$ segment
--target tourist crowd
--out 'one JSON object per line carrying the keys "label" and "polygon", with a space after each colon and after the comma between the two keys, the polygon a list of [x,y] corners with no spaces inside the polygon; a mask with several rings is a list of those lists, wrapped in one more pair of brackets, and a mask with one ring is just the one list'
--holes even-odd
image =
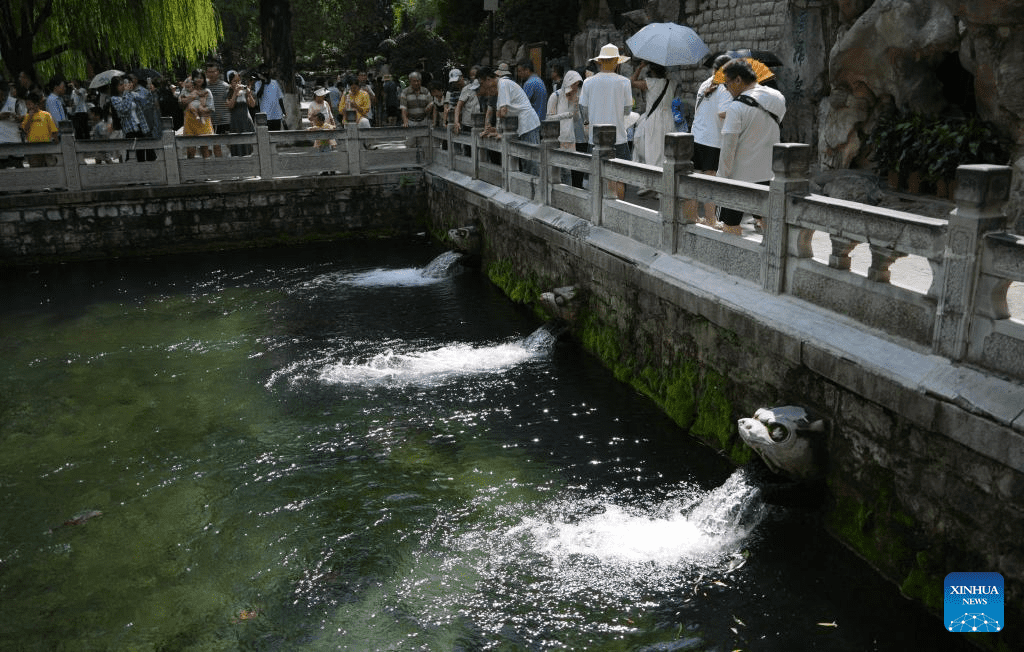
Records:
{"label": "tourist crowd", "polygon": [[[491,66],[453,67],[435,80],[427,70],[411,71],[404,86],[387,73],[371,81],[366,72],[316,79],[306,116],[311,130],[332,130],[353,120],[358,126],[449,126],[457,133],[471,126],[473,113],[485,114],[483,138],[501,138],[500,117],[517,117],[515,139],[539,144],[541,123],[547,118],[559,121],[559,147],[587,153],[593,145],[592,124],[615,125],[615,157],[662,167],[664,161],[664,136],[673,131],[693,132],[695,171],[763,184],[771,179],[771,149],[780,140],[780,125],[785,112],[785,97],[774,87],[772,74],[757,62],[723,56],[714,61],[714,73],[701,84],[693,101],[692,128],[685,119],[680,88],[663,67],[647,61],[636,61],[630,78],[618,73],[618,67],[631,59],[609,43],[583,69],[566,71],[556,64],[550,70],[551,93],[530,60]],[[57,123],[70,119],[77,139],[159,138],[163,117],[170,117],[175,130],[186,136],[253,132],[255,113],[264,112],[270,130],[281,130],[287,116],[282,86],[265,67],[251,72],[225,71],[213,60],[176,84],[148,70],[85,83],[56,76],[43,89],[24,71],[13,84],[0,80],[0,143],[55,142],[59,137]],[[701,219],[696,202],[686,202],[689,217],[738,234],[740,213],[726,208],[718,211],[722,224],[717,224],[715,204],[705,202]],[[52,165],[45,155],[0,158],[0,167]],[[219,145],[187,147],[187,157],[228,155]],[[560,171],[561,182],[584,188],[584,173]],[[142,143],[132,148],[138,161],[155,160],[156,155]],[[230,156],[250,155],[251,145],[231,145]],[[337,148],[333,138],[316,139],[318,151]],[[537,174],[535,161],[523,161],[522,171]],[[640,188],[637,195],[650,198],[658,193],[655,188]],[[613,184],[614,193],[623,198],[623,184]],[[636,112],[634,94],[640,94],[642,111]],[[110,161],[106,154],[96,162]]]}

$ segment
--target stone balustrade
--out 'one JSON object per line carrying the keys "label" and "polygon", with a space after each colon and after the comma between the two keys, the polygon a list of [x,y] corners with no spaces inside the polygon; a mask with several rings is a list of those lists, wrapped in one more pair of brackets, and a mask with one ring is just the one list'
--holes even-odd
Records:
{"label": "stone balustrade", "polygon": [[[65,121],[60,124],[60,142],[50,144],[0,145],[0,159],[9,156],[46,155],[57,163],[46,167],[0,169],[0,186],[3,192],[33,191],[43,189],[77,191],[136,185],[171,186],[189,182],[259,177],[263,179],[315,175],[325,172],[348,175],[356,175],[421,167],[426,161],[427,147],[404,147],[407,142],[427,141],[427,127],[408,129],[398,128],[358,129],[354,122],[334,130],[310,131],[268,131],[265,113],[257,114],[254,133],[201,136],[176,136],[169,117],[163,119],[161,137],[157,139],[76,140],[71,122]],[[227,154],[231,147],[245,147],[249,153],[243,156],[203,157],[200,148],[216,148]],[[157,160],[142,163],[135,160],[135,150],[154,150]],[[312,144],[319,140],[334,140],[337,147],[332,151],[317,151]],[[98,164],[106,156],[125,159],[123,164]],[[195,149],[194,158],[188,158],[188,149]]]}
{"label": "stone balustrade", "polygon": [[[350,177],[389,171],[416,171],[429,164],[458,172],[532,201],[567,213],[661,251],[688,259],[776,295],[791,295],[886,333],[893,340],[1018,379],[1024,378],[1024,322],[1010,313],[1006,296],[1012,283],[1024,283],[1024,237],[1009,233],[1003,211],[1011,185],[1011,168],[995,166],[964,166],[959,169],[956,208],[947,219],[937,219],[820,196],[808,191],[809,146],[779,143],[774,150],[774,178],[769,187],[694,173],[691,162],[693,137],[684,133],[667,134],[663,168],[614,158],[614,127],[596,124],[592,155],[557,148],[558,122],[545,121],[539,147],[506,136],[516,132],[516,118],[503,119],[500,139],[482,138],[482,115],[474,115],[475,128],[458,133],[441,127],[357,129],[354,124],[331,131],[269,132],[264,115],[258,114],[255,133],[197,137],[175,136],[167,119],[160,140],[75,141],[69,123],[61,124],[62,138],[57,144],[0,146],[0,156],[42,154],[57,158],[58,166],[0,170],[0,187],[6,193],[46,188],[77,191],[124,186],[171,186],[206,180],[293,178],[330,172]],[[709,201],[764,217],[763,237],[735,237],[694,222],[681,208],[686,200]],[[932,273],[929,287],[915,290],[893,282],[891,268],[897,260],[915,256]],[[607,181],[659,190],[656,208],[616,199]],[[101,165],[93,161],[105,153],[130,153],[133,148],[156,149],[156,161]],[[251,146],[250,156],[187,158],[188,148]],[[851,270],[851,252],[862,243],[869,248],[871,261],[865,274]],[[561,169],[589,174],[589,190],[561,184]],[[335,139],[335,151],[315,151],[312,141]],[[828,252],[816,254],[812,242],[827,241]],[[536,175],[520,171],[522,161],[538,171]]]}
{"label": "stone balustrade", "polygon": [[[593,152],[586,154],[558,149],[556,121],[546,121],[540,146],[518,142],[513,138],[481,139],[480,123],[470,133],[433,129],[432,161],[436,164],[565,212],[669,254],[685,257],[758,286],[769,293],[790,295],[849,317],[902,343],[1018,379],[1024,378],[1024,322],[1011,316],[1006,299],[1011,283],[1024,283],[1024,237],[1010,234],[1003,211],[1011,186],[1011,168],[987,165],[963,166],[958,170],[956,208],[947,219],[938,219],[826,197],[809,192],[810,147],[802,144],[779,143],[773,153],[774,180],[767,186],[719,178],[692,172],[692,135],[683,133],[667,134],[663,168],[613,158],[614,126],[596,125]],[[760,239],[731,236],[694,222],[682,210],[683,203],[691,198],[763,216],[764,232]],[[930,286],[919,291],[892,283],[891,265],[900,258],[917,256],[931,272]],[[608,181],[659,189],[658,209],[616,199],[610,192]],[[865,275],[851,271],[851,251],[861,243],[868,245],[871,261]],[[587,191],[560,183],[559,168],[586,172],[590,177]],[[497,161],[536,160],[539,174],[520,173],[518,165],[501,165]],[[831,248],[828,256],[815,256],[811,244],[825,235]],[[505,118],[501,134],[515,134],[515,118]]]}

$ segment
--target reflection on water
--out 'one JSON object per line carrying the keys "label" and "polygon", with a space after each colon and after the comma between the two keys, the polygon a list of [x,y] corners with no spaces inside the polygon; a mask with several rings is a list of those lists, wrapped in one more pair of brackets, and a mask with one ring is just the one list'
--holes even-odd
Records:
{"label": "reflection on water", "polygon": [[913,646],[942,631],[826,538],[810,517],[765,506],[751,480],[684,436],[646,401],[505,299],[476,274],[452,274],[421,284],[428,244],[388,242],[47,268],[16,273],[3,281],[0,326],[0,648],[26,650],[417,650],[676,649],[859,650]]}

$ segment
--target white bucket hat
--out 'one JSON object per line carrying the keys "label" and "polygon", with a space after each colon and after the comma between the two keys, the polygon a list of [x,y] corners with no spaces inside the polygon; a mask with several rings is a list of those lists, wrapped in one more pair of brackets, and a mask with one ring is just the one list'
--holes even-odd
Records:
{"label": "white bucket hat", "polygon": [[616,59],[619,64],[629,61],[631,57],[627,56],[620,56],[618,48],[613,44],[610,43],[603,46],[602,47],[599,54],[591,60],[598,61],[612,59]]}

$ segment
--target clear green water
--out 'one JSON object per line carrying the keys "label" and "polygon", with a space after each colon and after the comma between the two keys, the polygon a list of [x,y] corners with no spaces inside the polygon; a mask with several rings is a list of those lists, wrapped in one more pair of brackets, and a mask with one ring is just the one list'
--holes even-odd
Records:
{"label": "clear green water", "polygon": [[541,324],[511,305],[475,272],[424,280],[419,270],[439,252],[424,240],[76,265],[4,272],[0,336],[0,650],[413,650],[900,649],[942,630],[820,533],[811,515],[762,506],[754,487],[709,450],[692,443],[645,400],[617,382],[572,344],[526,340]]}

